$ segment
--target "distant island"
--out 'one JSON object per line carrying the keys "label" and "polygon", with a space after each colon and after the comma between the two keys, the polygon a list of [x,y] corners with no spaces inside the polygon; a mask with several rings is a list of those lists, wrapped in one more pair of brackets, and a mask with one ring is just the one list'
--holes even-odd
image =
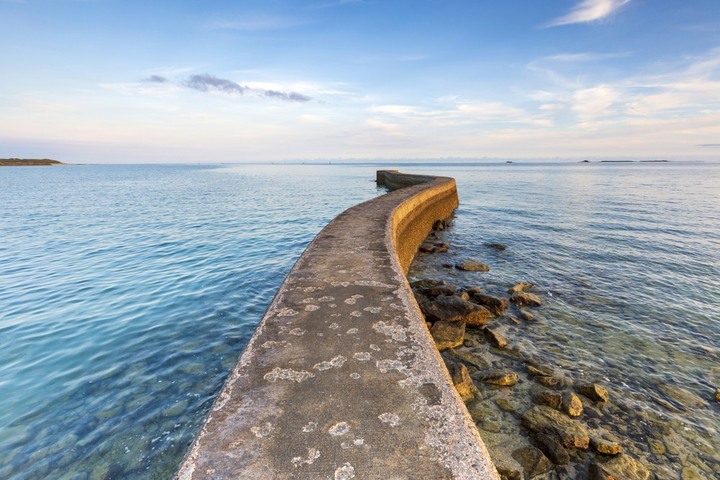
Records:
{"label": "distant island", "polygon": [[[657,160],[600,160],[599,163],[669,163],[671,160],[659,159]],[[591,163],[590,160],[584,159],[578,163]]]}
{"label": "distant island", "polygon": [[65,165],[62,162],[54,160],[48,159],[31,159],[9,158],[0,158],[0,166],[42,166]]}

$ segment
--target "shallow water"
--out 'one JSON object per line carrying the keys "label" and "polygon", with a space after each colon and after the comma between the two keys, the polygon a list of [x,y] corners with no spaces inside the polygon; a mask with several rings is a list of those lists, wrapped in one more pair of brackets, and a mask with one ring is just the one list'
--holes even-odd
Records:
{"label": "shallow water", "polygon": [[71,166],[3,168],[0,172],[0,406],[0,478],[170,478],[214,398],[285,275],[318,231],[345,208],[377,195],[373,168],[334,169],[306,166]]}
{"label": "shallow water", "polygon": [[[373,182],[376,166],[95,166],[3,168],[0,172],[0,427],[0,478],[170,478],[224,381],[287,272],[317,232],[343,209],[379,194]],[[444,272],[453,282],[485,287],[490,292],[502,292],[520,278],[536,282],[545,301],[532,328],[508,325],[505,332],[527,353],[564,369],[568,377],[602,380],[629,411],[642,411],[672,422],[683,436],[682,447],[704,464],[717,457],[720,419],[717,403],[683,412],[669,411],[655,401],[661,382],[675,383],[705,399],[720,385],[720,165],[640,164],[549,164],[401,165],[401,171],[444,174],[457,177],[461,202],[455,223],[446,235],[454,249],[415,266],[416,277],[435,271],[434,261],[477,258],[493,267],[489,273]],[[481,244],[498,241],[509,246],[505,252],[490,251]],[[640,439],[636,450],[650,462],[661,460],[642,450]]]}
{"label": "shallow water", "polygon": [[[711,400],[720,380],[720,165],[684,164],[603,164],[541,165],[514,164],[502,166],[446,167],[443,173],[457,178],[461,201],[453,226],[441,238],[452,246],[448,253],[419,257],[411,271],[411,278],[442,278],[458,286],[478,286],[493,294],[507,296],[507,289],[521,279],[534,282],[545,304],[534,312],[540,320],[519,325],[501,320],[496,324],[522,354],[560,369],[570,382],[599,381],[611,390],[615,406],[605,413],[604,421],[625,437],[629,452],[654,467],[658,478],[678,478],[683,468],[696,469],[701,478],[720,478],[720,404]],[[440,266],[463,258],[477,259],[491,266],[491,272],[460,272]],[[667,392],[678,387],[701,398],[702,406],[690,406]],[[676,446],[659,455],[649,444],[656,440]],[[502,253],[482,246],[489,241],[508,245]]]}

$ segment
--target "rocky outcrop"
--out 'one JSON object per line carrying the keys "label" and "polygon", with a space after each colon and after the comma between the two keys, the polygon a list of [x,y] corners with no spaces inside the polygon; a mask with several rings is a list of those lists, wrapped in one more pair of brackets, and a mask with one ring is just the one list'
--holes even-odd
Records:
{"label": "rocky outcrop", "polygon": [[589,384],[581,385],[577,388],[577,392],[596,402],[607,402],[609,399],[609,395],[607,390],[603,387],[597,384]]}
{"label": "rocky outcrop", "polygon": [[438,321],[433,324],[430,330],[432,336],[439,351],[460,346],[463,344],[466,326],[464,322],[454,322]]}
{"label": "rocky outcrop", "polygon": [[470,300],[487,308],[495,314],[498,315],[502,315],[507,310],[509,303],[507,299],[486,294],[481,288],[472,288],[465,291],[468,293]]}
{"label": "rocky outcrop", "polygon": [[456,296],[439,295],[434,299],[420,296],[417,299],[421,310],[427,320],[432,322],[441,321],[452,322],[463,321],[472,326],[481,326],[486,324],[488,319],[492,317],[492,313],[484,307],[464,300]]}
{"label": "rocky outcrop", "polygon": [[464,271],[474,271],[487,272],[491,269],[489,266],[483,263],[473,260],[466,260],[456,264],[456,269]]}
{"label": "rocky outcrop", "polygon": [[552,436],[559,440],[562,445],[567,448],[588,449],[590,440],[588,432],[583,425],[576,421],[571,419],[552,408],[545,406],[534,406],[523,415],[522,420],[523,426],[533,433],[541,433]]}
{"label": "rocky outcrop", "polygon": [[597,456],[594,463],[590,465],[589,476],[590,480],[647,480],[650,476],[650,472],[646,466],[630,456],[625,454],[608,457],[601,456]]}

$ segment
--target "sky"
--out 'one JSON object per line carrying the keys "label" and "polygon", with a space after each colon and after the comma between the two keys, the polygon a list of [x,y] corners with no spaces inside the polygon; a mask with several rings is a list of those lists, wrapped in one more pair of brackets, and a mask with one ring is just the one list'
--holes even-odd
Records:
{"label": "sky", "polygon": [[51,158],[73,163],[317,161],[516,158],[539,159],[650,159],[711,160],[720,158],[720,1],[714,0],[203,0],[0,0],[0,157]]}

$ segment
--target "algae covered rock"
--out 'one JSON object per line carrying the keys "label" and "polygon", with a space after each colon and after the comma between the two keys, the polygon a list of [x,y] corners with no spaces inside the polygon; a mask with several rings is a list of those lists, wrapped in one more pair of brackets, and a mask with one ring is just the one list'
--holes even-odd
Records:
{"label": "algae covered rock", "polygon": [[485,383],[498,386],[512,386],[518,383],[519,379],[519,375],[515,372],[502,370],[493,370],[479,373],[479,378]]}
{"label": "algae covered rock", "polygon": [[542,301],[539,296],[535,294],[526,292],[516,292],[510,297],[510,301],[520,306],[526,305],[531,306],[542,306]]}
{"label": "algae covered rock", "polygon": [[441,351],[451,348],[457,347],[463,344],[466,326],[464,322],[456,322],[436,321],[430,329],[430,332],[435,342],[437,348]]}
{"label": "algae covered rock", "polygon": [[577,388],[578,393],[579,393],[594,401],[599,402],[607,402],[609,399],[609,395],[607,390],[603,387],[597,384],[593,383],[594,384],[588,384],[582,385]]}
{"label": "algae covered rock", "polygon": [[542,433],[553,436],[561,442],[563,446],[568,448],[587,449],[590,441],[589,434],[583,425],[576,421],[571,419],[552,408],[545,406],[534,406],[523,415],[522,420],[523,426],[531,432],[536,433]]}
{"label": "algae covered rock", "polygon": [[436,299],[432,300],[422,297],[418,298],[418,303],[427,320],[435,322],[440,321],[452,322],[463,321],[472,326],[481,326],[486,324],[488,320],[492,317],[492,313],[487,309],[481,306],[461,299],[456,296],[439,295]]}
{"label": "algae covered rock", "polygon": [[597,456],[594,463],[590,465],[589,476],[590,480],[647,480],[650,476],[650,472],[648,468],[640,462],[627,454],[622,454],[610,457]]}
{"label": "algae covered rock", "polygon": [[507,346],[508,342],[506,338],[497,332],[486,327],[487,328],[483,328],[483,333],[485,337],[491,345],[497,348],[503,348]]}
{"label": "algae covered rock", "polygon": [[458,393],[464,402],[468,402],[474,399],[475,393],[477,389],[467,369],[464,364],[453,362],[446,362],[446,365],[450,374],[452,381]]}
{"label": "algae covered rock", "polygon": [[490,267],[485,264],[475,260],[466,260],[456,264],[456,269],[464,271],[475,271],[486,272],[490,271]]}

